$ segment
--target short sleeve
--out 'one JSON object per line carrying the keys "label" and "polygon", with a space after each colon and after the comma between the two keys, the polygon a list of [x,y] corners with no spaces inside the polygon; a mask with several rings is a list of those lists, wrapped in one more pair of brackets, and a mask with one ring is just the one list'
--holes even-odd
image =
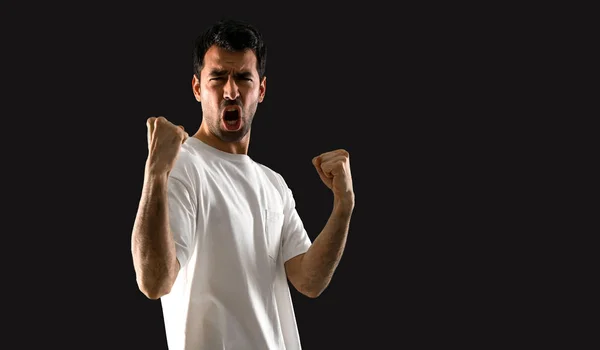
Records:
{"label": "short sleeve", "polygon": [[296,209],[296,205],[292,190],[287,185],[281,176],[279,176],[281,190],[283,202],[284,220],[282,230],[282,253],[283,261],[285,262],[294,257],[307,251],[312,244],[301,219]]}
{"label": "short sleeve", "polygon": [[170,229],[174,239],[176,250],[176,256],[180,264],[180,268],[183,268],[187,263],[191,254],[194,244],[197,221],[196,215],[197,209],[197,198],[191,182],[187,177],[175,175],[173,171],[169,176],[168,185],[168,208]]}

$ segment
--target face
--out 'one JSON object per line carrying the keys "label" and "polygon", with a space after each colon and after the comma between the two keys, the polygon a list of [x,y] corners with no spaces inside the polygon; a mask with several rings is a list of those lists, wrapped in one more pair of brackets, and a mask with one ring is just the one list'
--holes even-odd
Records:
{"label": "face", "polygon": [[211,133],[225,142],[239,142],[247,135],[251,127],[252,121],[258,105],[264,98],[266,87],[266,77],[260,82],[257,67],[257,58],[251,49],[244,52],[232,52],[213,46],[205,54],[203,68],[200,73],[200,81],[194,76],[192,84],[195,97],[202,104],[203,122]]}

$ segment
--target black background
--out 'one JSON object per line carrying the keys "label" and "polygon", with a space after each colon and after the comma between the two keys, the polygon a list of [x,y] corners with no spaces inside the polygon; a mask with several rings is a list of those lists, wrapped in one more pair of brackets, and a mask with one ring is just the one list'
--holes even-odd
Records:
{"label": "black background", "polygon": [[54,344],[63,349],[166,349],[160,302],[146,299],[137,288],[130,251],[131,231],[140,197],[147,146],[145,120],[159,114],[195,133],[201,122],[201,109],[191,93],[193,39],[206,27],[223,16],[247,20],[262,30],[268,46],[266,100],[260,104],[253,125],[249,156],[282,174],[294,192],[299,212],[313,240],[329,217],[332,197],[315,172],[310,159],[326,151],[344,147],[350,154],[356,201],[346,251],[329,288],[318,299],[309,299],[292,290],[302,342],[305,349],[390,348],[431,349],[435,344],[482,349],[523,331],[513,325],[524,319],[511,316],[514,297],[523,293],[514,283],[502,283],[517,253],[498,259],[498,249],[508,241],[512,218],[524,214],[503,202],[514,189],[509,185],[515,173],[499,164],[506,161],[497,149],[508,150],[514,138],[497,145],[492,140],[508,121],[502,117],[511,94],[498,78],[507,72],[505,52],[496,48],[504,43],[502,29],[485,27],[492,15],[483,10],[477,19],[463,16],[461,7],[389,8],[376,5],[325,9],[306,4],[195,4],[140,3],[136,5],[36,5],[29,8],[7,10],[4,15],[13,20],[5,32],[5,74],[17,77],[7,85],[14,96],[4,102],[14,103],[4,131],[18,140],[9,143],[28,156],[16,158],[8,175],[28,186],[8,182],[7,189],[21,191],[12,205],[23,234],[14,235],[18,266],[9,269],[10,293],[20,300],[11,321],[22,349],[29,343]]}

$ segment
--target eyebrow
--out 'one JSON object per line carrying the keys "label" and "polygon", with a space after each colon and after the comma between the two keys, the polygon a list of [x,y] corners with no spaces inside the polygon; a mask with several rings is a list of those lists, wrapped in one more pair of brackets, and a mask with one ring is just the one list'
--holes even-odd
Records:
{"label": "eyebrow", "polygon": [[[228,75],[229,71],[222,69],[213,69],[209,72],[209,76],[223,76]],[[248,71],[244,71],[235,74],[235,77],[242,78],[250,78],[252,77],[252,73]]]}

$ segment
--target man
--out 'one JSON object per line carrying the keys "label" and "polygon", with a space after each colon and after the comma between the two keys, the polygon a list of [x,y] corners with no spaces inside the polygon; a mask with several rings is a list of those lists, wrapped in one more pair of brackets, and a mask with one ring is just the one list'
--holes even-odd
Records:
{"label": "man", "polygon": [[179,126],[174,125],[163,117],[152,117],[147,120],[149,153],[146,163],[143,190],[132,235],[132,253],[139,288],[150,299],[161,299],[168,345],[170,350],[265,349],[290,350],[302,349],[287,280],[301,293],[312,298],[319,296],[328,285],[342,255],[354,206],[354,196],[348,153],[343,150],[328,151],[314,158],[313,163],[319,176],[333,194],[333,207],[330,218],[315,240],[311,242],[296,210],[293,195],[281,175],[247,156],[252,121],[258,105],[265,98],[266,84],[265,70],[266,47],[259,32],[248,24],[229,20],[218,22],[197,38],[194,54],[193,94],[202,107],[203,118],[198,131],[191,137]]}

